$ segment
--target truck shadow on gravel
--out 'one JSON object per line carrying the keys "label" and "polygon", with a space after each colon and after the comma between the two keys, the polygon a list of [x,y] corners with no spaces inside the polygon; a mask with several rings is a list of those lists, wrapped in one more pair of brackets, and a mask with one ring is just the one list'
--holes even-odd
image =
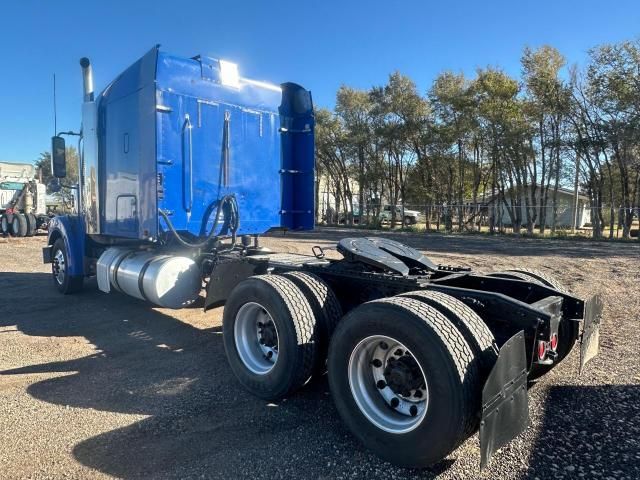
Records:
{"label": "truck shadow on gravel", "polygon": [[[418,475],[422,478],[432,477],[449,468],[453,462],[449,459],[426,471],[394,469],[360,447],[343,426],[333,406],[325,377],[312,382],[289,399],[276,404],[270,404],[245,393],[228,368],[219,327],[201,330],[152,308],[148,304],[120,295],[104,295],[90,285],[78,295],[62,296],[53,289],[49,273],[0,273],[0,289],[13,298],[15,307],[0,317],[0,326],[16,325],[23,334],[46,337],[85,337],[95,348],[95,353],[80,358],[34,365],[3,371],[0,375],[39,373],[68,374],[36,382],[28,387],[28,393],[39,400],[69,407],[149,416],[141,420],[133,417],[131,425],[113,429],[82,441],[73,448],[73,455],[82,464],[107,474],[124,478],[183,478],[187,477],[254,478],[333,478],[339,475],[355,477],[374,477],[392,471],[397,475]],[[114,417],[112,429],[130,420]],[[75,417],[80,422],[87,413]]]}
{"label": "truck shadow on gravel", "polygon": [[523,478],[640,478],[640,385],[570,386],[550,386],[546,400],[543,422],[529,458],[529,468]]}

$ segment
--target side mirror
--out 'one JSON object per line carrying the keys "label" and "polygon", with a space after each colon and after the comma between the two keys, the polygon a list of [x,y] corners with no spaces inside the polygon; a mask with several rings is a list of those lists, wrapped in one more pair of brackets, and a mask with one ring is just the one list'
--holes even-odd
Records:
{"label": "side mirror", "polygon": [[64,138],[57,136],[52,137],[51,165],[53,176],[57,178],[66,178],[66,149],[65,142]]}

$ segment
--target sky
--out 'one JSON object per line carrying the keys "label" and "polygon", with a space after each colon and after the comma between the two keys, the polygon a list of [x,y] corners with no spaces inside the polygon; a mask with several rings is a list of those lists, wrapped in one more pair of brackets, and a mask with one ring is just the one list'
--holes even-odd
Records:
{"label": "sky", "polygon": [[525,46],[553,45],[565,55],[569,63],[585,64],[588,49],[596,45],[640,37],[640,2],[636,0],[554,0],[380,1],[376,0],[220,1],[113,0],[93,1],[6,0],[0,8],[0,161],[32,162],[49,147],[53,128],[53,73],[57,84],[58,130],[79,129],[82,83],[78,59],[85,55],[92,60],[96,90],[100,91],[117,75],[156,44],[171,53],[190,57],[200,54],[236,62],[242,76],[277,83],[292,81],[311,89],[316,106],[334,107],[336,91],[342,83],[359,89],[384,84],[390,73],[397,70],[412,77],[423,94],[440,71],[451,70],[472,76],[478,67],[499,66],[514,77],[520,74],[519,59]]}

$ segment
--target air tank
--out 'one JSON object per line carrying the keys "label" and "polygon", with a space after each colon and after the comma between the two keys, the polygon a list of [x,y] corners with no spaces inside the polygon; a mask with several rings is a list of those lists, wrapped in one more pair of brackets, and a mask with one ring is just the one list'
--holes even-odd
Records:
{"label": "air tank", "polygon": [[155,252],[135,250],[115,247],[106,250],[100,257],[97,264],[97,276],[99,289],[108,293],[113,289],[142,300],[146,300],[162,307],[175,309],[184,307],[193,303],[199,296],[202,286],[201,274],[197,265],[191,258],[180,256],[159,254]]}

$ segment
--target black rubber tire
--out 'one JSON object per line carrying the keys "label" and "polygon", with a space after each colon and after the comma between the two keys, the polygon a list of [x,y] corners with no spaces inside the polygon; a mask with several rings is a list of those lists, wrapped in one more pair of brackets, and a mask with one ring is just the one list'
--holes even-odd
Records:
{"label": "black rubber tire", "polygon": [[[472,350],[456,327],[441,313],[426,303],[411,298],[393,297],[365,303],[354,309],[341,320],[331,340],[328,358],[329,385],[338,412],[352,433],[368,448],[384,459],[396,465],[406,467],[425,467],[443,459],[476,429],[478,397],[482,386]],[[379,428],[368,420],[356,403],[350,388],[348,370],[351,353],[361,340],[373,335],[385,335],[400,341],[411,351],[425,373],[429,392],[429,404],[423,421],[407,433],[390,433]]]}
{"label": "black rubber tire", "polygon": [[[56,287],[64,295],[76,293],[82,290],[84,277],[80,276],[70,276],[67,269],[62,282],[59,282],[54,272],[54,263],[52,260],[52,276],[53,282]],[[52,259],[54,259],[58,251],[61,251],[65,262],[65,268],[68,269],[69,262],[68,259],[68,254],[64,240],[62,238],[58,238],[54,243],[51,251],[52,253]]]}
{"label": "black rubber tire", "polygon": [[[266,400],[278,400],[288,395],[306,383],[311,376],[316,359],[315,320],[312,309],[304,294],[290,279],[277,275],[259,275],[243,281],[234,288],[226,302],[223,314],[223,341],[228,361],[233,372],[238,380],[250,393]],[[234,337],[234,326],[238,310],[247,302],[256,302],[263,306],[271,316],[277,328],[279,345],[278,352],[279,357],[273,368],[268,373],[261,375],[251,372],[245,365],[239,356]]]}
{"label": "black rubber tire", "polygon": [[24,214],[20,213],[14,213],[12,220],[12,229],[14,236],[21,237],[25,237],[28,231],[28,227],[27,220]]}
{"label": "black rubber tire", "polygon": [[3,213],[0,217],[0,230],[2,234],[7,235],[11,235],[13,234],[12,229],[12,221],[11,223],[12,218],[12,214],[8,213]]}
{"label": "black rubber tire", "polygon": [[[528,380],[535,380],[547,373],[568,356],[575,344],[579,336],[579,323],[571,320],[565,320],[560,323],[558,331],[558,344],[556,352],[559,356],[552,365],[544,365],[533,363],[528,374]],[[565,287],[556,279],[550,275],[534,269],[530,269],[520,268],[491,273],[490,276],[496,276],[516,278],[523,280],[528,281],[552,288],[562,293],[569,293],[569,290]]]}
{"label": "black rubber tire", "polygon": [[37,225],[36,216],[31,213],[25,214],[25,216],[27,223],[27,231],[26,236],[31,237],[35,235],[37,229]]}
{"label": "black rubber tire", "polygon": [[514,270],[507,270],[505,271],[491,272],[486,276],[512,279],[526,281],[535,283],[540,285],[544,285],[540,280],[530,275]]}
{"label": "black rubber tire", "polygon": [[429,305],[439,311],[453,324],[463,336],[471,348],[478,365],[479,370],[484,382],[497,360],[499,351],[494,336],[489,328],[478,314],[461,301],[445,293],[427,290],[420,290],[400,294],[399,297],[406,297],[413,298]]}
{"label": "black rubber tire", "polygon": [[326,373],[326,357],[330,339],[343,314],[342,308],[335,294],[326,282],[313,273],[297,271],[284,273],[283,276],[291,280],[303,293],[312,309],[316,322],[316,329],[315,336],[317,348],[316,364],[314,366],[314,372],[317,376]]}

